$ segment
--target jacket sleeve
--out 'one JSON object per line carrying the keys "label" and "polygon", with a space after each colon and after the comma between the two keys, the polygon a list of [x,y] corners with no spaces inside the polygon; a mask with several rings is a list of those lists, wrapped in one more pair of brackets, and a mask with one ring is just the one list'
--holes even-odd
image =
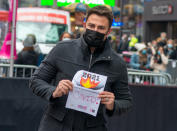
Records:
{"label": "jacket sleeve", "polygon": [[131,109],[133,104],[132,99],[133,99],[128,85],[128,78],[127,71],[125,63],[120,65],[122,66],[121,68],[121,72],[120,76],[112,86],[111,88],[115,96],[115,101],[114,108],[112,112],[112,114],[110,111],[106,110],[107,114],[110,116],[114,114],[115,113],[119,115],[120,115],[127,112]]}
{"label": "jacket sleeve", "polygon": [[164,65],[167,65],[168,63],[168,58],[169,57],[165,56],[165,54],[161,54],[161,58]]}
{"label": "jacket sleeve", "polygon": [[147,58],[147,62],[145,66],[148,70],[150,67],[151,56],[150,58],[149,55]]}
{"label": "jacket sleeve", "polygon": [[131,57],[130,62],[130,66],[134,69],[139,69],[140,67],[140,65],[137,61],[138,57],[137,59],[138,56],[135,54],[134,53]]}
{"label": "jacket sleeve", "polygon": [[16,60],[15,59],[14,64],[23,64],[22,58],[23,60],[23,58],[21,53],[19,53]]}
{"label": "jacket sleeve", "polygon": [[49,101],[51,98],[52,94],[54,91],[56,87],[50,84],[55,77],[56,75],[57,70],[56,67],[55,63],[55,59],[56,53],[55,55],[56,49],[53,49],[46,58],[42,62],[39,67],[34,73],[30,81],[29,87],[32,89],[33,93],[40,97],[44,98],[44,99]]}

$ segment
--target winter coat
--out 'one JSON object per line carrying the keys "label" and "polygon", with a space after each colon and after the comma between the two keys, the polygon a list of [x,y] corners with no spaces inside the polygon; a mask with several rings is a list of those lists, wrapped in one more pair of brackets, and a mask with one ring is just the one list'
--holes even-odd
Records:
{"label": "winter coat", "polygon": [[154,70],[154,72],[166,72],[166,68],[168,63],[168,57],[164,55],[166,54],[160,54],[162,62],[163,63],[159,63],[155,62],[154,58],[155,60],[155,58],[153,55],[151,58],[150,65]]}
{"label": "winter coat", "polygon": [[[17,59],[13,62],[16,64],[25,65],[32,65],[37,66],[38,60],[38,55],[39,57],[38,53],[37,53],[33,50],[22,50],[18,55]],[[21,77],[23,76],[23,72],[24,72],[23,68],[18,68],[17,71],[17,77]],[[24,76],[26,77],[30,77],[31,75],[31,69],[25,69],[25,73]]]}
{"label": "winter coat", "polygon": [[[141,64],[139,58],[140,60],[139,54],[134,53],[131,57],[130,62],[130,67],[134,69],[141,69]],[[147,69],[150,69],[150,58],[148,55],[147,59],[147,63],[144,63],[144,67]]]}
{"label": "winter coat", "polygon": [[[30,87],[36,95],[40,96],[50,102],[42,120],[38,131],[71,131],[73,126],[83,131],[107,131],[105,126],[106,122],[105,116],[103,115],[105,110],[107,115],[111,116],[114,114],[122,114],[130,110],[132,106],[132,97],[128,86],[128,82],[126,65],[122,59],[112,50],[109,44],[108,39],[104,48],[95,50],[95,51],[92,55],[89,49],[82,36],[81,38],[67,41],[63,41],[54,48],[44,60],[34,74],[32,78],[30,83]],[[105,89],[107,91],[113,92],[115,95],[115,105],[113,111],[109,111],[105,109],[104,105],[101,104],[96,117],[80,112],[72,110],[65,108],[66,101],[67,99],[67,95],[63,96],[59,98],[53,99],[51,97],[56,87],[61,80],[66,79],[72,80],[75,73],[80,70],[84,70],[107,76],[108,77]]]}

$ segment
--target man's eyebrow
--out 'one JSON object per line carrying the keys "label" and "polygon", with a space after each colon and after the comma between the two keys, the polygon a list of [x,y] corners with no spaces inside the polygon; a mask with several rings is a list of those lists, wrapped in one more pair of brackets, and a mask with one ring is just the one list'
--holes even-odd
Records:
{"label": "man's eyebrow", "polygon": [[105,26],[100,25],[100,26],[97,27],[101,28],[106,28],[106,26]]}
{"label": "man's eyebrow", "polygon": [[94,25],[96,24],[90,23],[87,24],[90,25]]}

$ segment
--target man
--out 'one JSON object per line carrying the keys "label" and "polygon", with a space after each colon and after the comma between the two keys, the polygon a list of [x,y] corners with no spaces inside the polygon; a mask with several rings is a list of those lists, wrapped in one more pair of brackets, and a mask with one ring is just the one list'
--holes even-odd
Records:
{"label": "man", "polygon": [[162,47],[166,46],[167,42],[167,36],[166,32],[162,32],[161,31],[160,36],[161,37],[157,38],[158,42],[158,46],[162,46]]}
{"label": "man", "polygon": [[[50,53],[41,64],[34,74],[31,80],[30,86],[35,94],[49,101],[49,105],[44,115],[40,124],[39,131],[107,131],[105,124],[104,110],[108,116],[112,116],[114,114],[121,114],[127,112],[131,108],[132,104],[132,98],[128,87],[126,66],[122,59],[112,50],[107,39],[107,37],[112,29],[110,29],[112,22],[113,18],[112,13],[107,7],[103,6],[97,6],[90,9],[87,14],[86,21],[84,25],[85,29],[86,29],[81,38],[69,41],[63,41],[62,44],[58,44]],[[65,108],[68,92],[73,89],[73,85],[71,81],[73,77],[78,70],[85,70],[99,74],[104,75],[108,77],[105,88],[105,91],[101,92],[98,97],[102,100],[96,117],[77,111]]]}
{"label": "man", "polygon": [[[33,65],[37,66],[38,62],[38,60],[39,54],[35,51],[34,46],[36,43],[36,38],[34,34],[28,34],[24,41],[23,42],[24,48],[18,53],[18,57],[17,58],[14,62],[15,64],[28,65]],[[24,75],[26,77],[31,77],[32,73],[30,69],[25,69],[24,71],[24,68],[19,68],[17,71],[17,77],[22,77]]]}
{"label": "man", "polygon": [[123,51],[128,51],[128,46],[129,48],[128,42],[128,38],[127,34],[123,34],[121,39],[120,42],[120,43],[117,48],[117,53],[121,54]]}

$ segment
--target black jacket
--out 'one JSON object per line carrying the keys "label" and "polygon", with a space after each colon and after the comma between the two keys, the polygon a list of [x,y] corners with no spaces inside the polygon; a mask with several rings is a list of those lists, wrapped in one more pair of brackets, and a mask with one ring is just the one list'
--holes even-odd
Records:
{"label": "black jacket", "polygon": [[[13,62],[16,64],[27,65],[32,65],[37,66],[38,60],[38,55],[39,57],[38,53],[37,53],[33,50],[22,50],[18,55],[17,59]],[[17,73],[17,77],[22,77],[23,75],[24,69],[22,68],[18,68]],[[25,69],[25,77],[31,77],[31,69]]]}
{"label": "black jacket", "polygon": [[[74,121],[81,120],[80,126],[85,125],[83,126],[90,127],[96,127],[100,125],[105,125],[105,119],[103,115],[104,106],[100,105],[98,112],[96,117],[91,116],[86,114],[71,110],[65,108],[66,101],[67,99],[67,95],[56,99],[51,99],[52,94],[61,79],[67,79],[71,80],[77,71],[81,70],[85,70],[99,74],[103,75],[108,76],[107,82],[105,88],[105,90],[115,93],[115,104],[114,111],[105,111],[110,116],[116,113],[121,114],[127,112],[131,108],[132,104],[132,99],[128,84],[126,65],[122,59],[111,49],[108,40],[105,44],[105,47],[101,49],[96,49],[92,56],[89,49],[82,36],[81,38],[73,40],[68,41],[64,41],[58,44],[49,54],[42,62],[39,68],[35,72],[32,78],[30,83],[30,87],[36,95],[40,96],[48,101],[49,101],[49,105],[45,114],[45,116],[49,116],[57,120],[62,125],[66,125],[69,127],[73,126]],[[40,131],[46,130],[42,127],[48,128],[50,125],[49,119],[45,119],[43,118]],[[48,126],[46,125],[44,121],[48,121]],[[76,114],[80,116],[81,117],[77,117]]]}

